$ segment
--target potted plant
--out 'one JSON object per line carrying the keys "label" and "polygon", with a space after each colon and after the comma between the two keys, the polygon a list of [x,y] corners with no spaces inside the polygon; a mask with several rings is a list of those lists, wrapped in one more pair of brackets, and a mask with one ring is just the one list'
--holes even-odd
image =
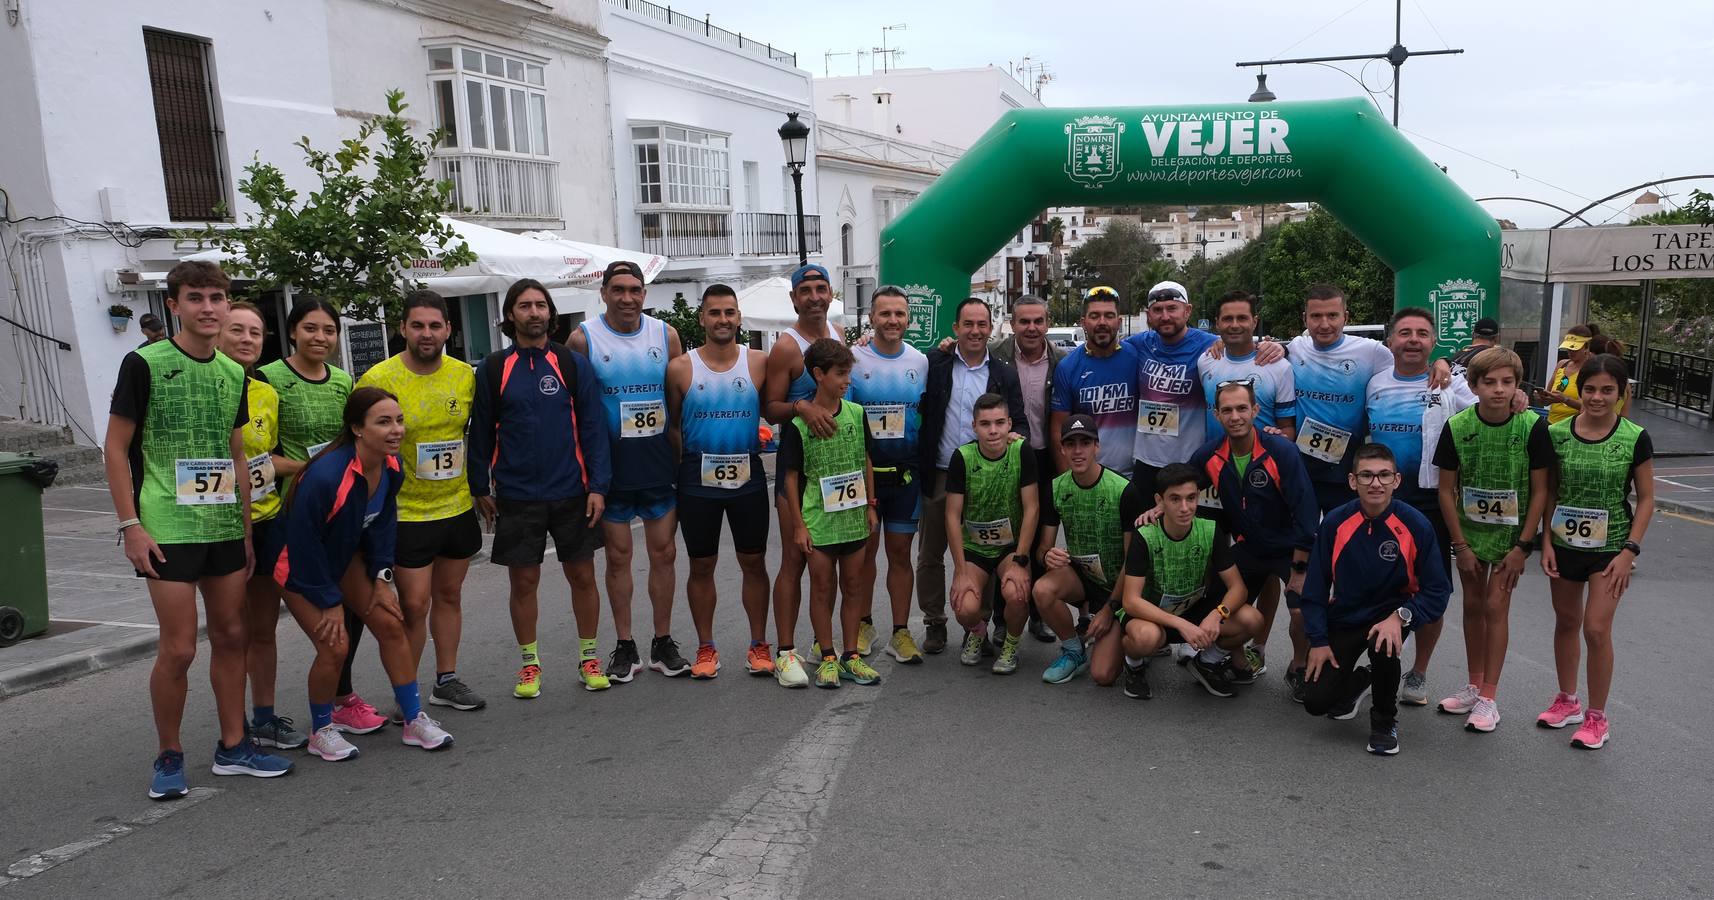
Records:
{"label": "potted plant", "polygon": [[128,305],[116,303],[109,306],[108,312],[113,329],[118,334],[126,331],[135,313]]}

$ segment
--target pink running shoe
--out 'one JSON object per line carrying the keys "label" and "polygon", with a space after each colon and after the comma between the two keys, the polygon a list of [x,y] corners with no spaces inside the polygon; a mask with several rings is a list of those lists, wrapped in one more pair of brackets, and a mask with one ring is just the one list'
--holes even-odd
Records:
{"label": "pink running shoe", "polygon": [[1570,725],[1585,722],[1584,706],[1575,695],[1559,692],[1547,710],[1538,715],[1536,723],[1539,727],[1557,729]]}
{"label": "pink running shoe", "polygon": [[1467,719],[1465,729],[1472,732],[1489,733],[1495,730],[1500,720],[1496,701],[1488,698],[1478,698]]}
{"label": "pink running shoe", "polygon": [[431,751],[450,747],[453,743],[453,737],[441,728],[439,723],[428,716],[426,712],[420,712],[415,719],[408,721],[403,730],[402,742],[407,745],[416,746]]}
{"label": "pink running shoe", "polygon": [[369,734],[379,729],[387,723],[387,719],[357,694],[353,693],[343,702],[336,703],[332,719],[332,725],[340,731],[351,734]]}
{"label": "pink running shoe", "polygon": [[1609,740],[1609,726],[1607,718],[1602,711],[1590,709],[1587,713],[1582,725],[1578,729],[1571,740],[1571,746],[1589,750],[1600,749]]}
{"label": "pink running shoe", "polygon": [[1473,684],[1467,684],[1456,693],[1441,700],[1438,705],[1439,712],[1457,715],[1464,715],[1469,713],[1474,709],[1479,697],[1479,691],[1477,686]]}

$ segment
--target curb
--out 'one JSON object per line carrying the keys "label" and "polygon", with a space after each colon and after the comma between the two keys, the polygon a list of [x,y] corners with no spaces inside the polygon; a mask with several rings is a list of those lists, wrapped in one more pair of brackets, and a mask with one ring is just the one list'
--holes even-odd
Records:
{"label": "curb", "polygon": [[[115,644],[64,654],[0,674],[0,700],[7,699],[153,656],[158,646],[158,633],[152,630]],[[206,636],[206,627],[198,627],[199,644]]]}
{"label": "curb", "polygon": [[1656,498],[1655,504],[1656,511],[1670,512],[1680,516],[1711,524],[1714,524],[1714,510],[1702,505],[1685,503],[1673,500]]}

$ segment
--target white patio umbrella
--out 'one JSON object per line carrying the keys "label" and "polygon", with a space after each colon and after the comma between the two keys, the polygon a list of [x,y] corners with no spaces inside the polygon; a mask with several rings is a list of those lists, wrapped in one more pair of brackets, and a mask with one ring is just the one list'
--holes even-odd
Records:
{"label": "white patio umbrella", "polygon": [[569,282],[568,287],[597,289],[607,266],[615,261],[623,260],[635,263],[642,269],[644,284],[652,283],[669,261],[666,256],[573,240],[551,231],[523,232],[523,236],[547,243],[563,249],[568,259],[581,259],[584,263],[583,268]]}
{"label": "white patio umbrella", "polygon": [[[797,314],[790,297],[791,288],[789,278],[776,276],[749,286],[739,291],[738,297],[743,327],[753,331],[779,332],[794,325],[797,320]],[[828,312],[829,321],[844,325],[844,312],[842,302],[836,299],[831,302]]]}

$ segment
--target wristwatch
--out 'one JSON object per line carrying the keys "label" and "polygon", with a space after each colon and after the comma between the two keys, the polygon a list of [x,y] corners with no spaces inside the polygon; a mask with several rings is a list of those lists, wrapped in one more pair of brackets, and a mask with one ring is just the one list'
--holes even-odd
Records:
{"label": "wristwatch", "polygon": [[1526,558],[1533,552],[1538,549],[1538,540],[1533,539],[1527,540],[1521,539],[1514,542],[1514,546],[1525,553]]}
{"label": "wristwatch", "polygon": [[390,584],[394,582],[394,575],[392,567],[379,569],[375,576],[377,580]]}
{"label": "wristwatch", "polygon": [[1307,572],[1308,566],[1308,560],[1294,560],[1291,564],[1291,571],[1298,573],[1303,573]]}
{"label": "wristwatch", "polygon": [[1012,555],[1012,561],[1017,565],[1023,567],[1028,568],[1030,564],[1030,557],[1022,553],[1016,553]]}
{"label": "wristwatch", "polygon": [[1407,628],[1411,625],[1413,618],[1413,613],[1409,608],[1400,606],[1395,612],[1403,626]]}
{"label": "wristwatch", "polygon": [[1627,540],[1622,544],[1621,549],[1631,551],[1634,557],[1640,556],[1642,547],[1636,542]]}

